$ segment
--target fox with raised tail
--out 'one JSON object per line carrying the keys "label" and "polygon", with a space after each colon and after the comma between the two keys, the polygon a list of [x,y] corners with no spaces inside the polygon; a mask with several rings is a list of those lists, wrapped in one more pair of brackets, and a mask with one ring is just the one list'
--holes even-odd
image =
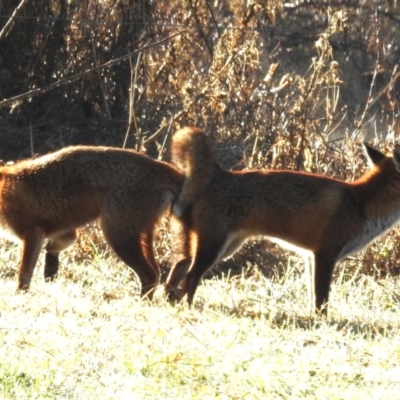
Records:
{"label": "fox with raised tail", "polygon": [[[172,208],[183,227],[184,237],[181,259],[171,271],[166,284],[167,295],[174,299],[186,295],[190,304],[204,272],[220,260],[230,257],[250,236],[265,236],[282,240],[311,253],[314,259],[314,277],[313,281],[316,310],[326,315],[331,280],[335,264],[344,257],[359,250],[393,226],[400,218],[400,146],[395,146],[392,157],[387,156],[365,143],[365,149],[374,167],[356,181],[350,183],[319,175],[298,172],[273,170],[265,171],[229,171],[222,169],[213,156],[211,142],[202,130],[195,128],[184,128],[176,133],[172,140],[172,157],[174,164],[184,172],[186,178],[182,191]],[[202,188],[192,197],[197,181],[202,181]],[[180,294],[178,288],[182,280],[183,289]]]}
{"label": "fox with raised tail", "polygon": [[133,151],[107,147],[85,146],[72,146],[41,157],[26,160],[0,167],[0,235],[22,242],[22,251],[18,275],[18,289],[28,289],[40,250],[47,239],[44,275],[46,279],[52,280],[57,274],[59,266],[58,256],[61,251],[73,243],[76,237],[76,228],[98,218],[106,240],[119,258],[135,271],[142,285],[141,294],[151,296],[153,291],[159,280],[160,271],[153,253],[153,234],[156,224],[160,217],[180,192],[184,178],[181,172],[169,164],[153,160],[146,156]]}

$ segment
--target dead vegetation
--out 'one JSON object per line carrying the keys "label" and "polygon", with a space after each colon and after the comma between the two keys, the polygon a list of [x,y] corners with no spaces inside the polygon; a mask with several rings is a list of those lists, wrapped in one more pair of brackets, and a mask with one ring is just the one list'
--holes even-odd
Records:
{"label": "dead vegetation", "polygon": [[[367,168],[361,144],[365,139],[383,150],[390,150],[398,137],[399,91],[400,7],[397,1],[350,0],[309,2],[198,0],[160,2],[148,0],[106,0],[21,2],[17,10],[16,2],[7,0],[0,3],[0,100],[1,136],[0,157],[8,160],[44,152],[74,143],[124,145],[147,151],[151,156],[168,160],[168,136],[182,125],[202,126],[214,139],[219,162],[226,168],[283,168],[321,173],[345,180],[353,180]],[[361,270],[372,275],[398,274],[400,244],[398,230],[394,230],[346,263],[349,271]],[[239,270],[246,265],[259,266],[265,272],[286,267],[288,253],[277,246],[264,243],[248,246],[232,260],[220,267]],[[162,265],[169,265],[171,254],[167,226],[162,225],[158,253]],[[102,244],[102,237],[83,234],[78,247],[83,255],[91,254],[91,243]],[[101,68],[106,63],[136,50],[134,55],[126,60]],[[38,93],[9,103],[5,100],[41,88]],[[156,46],[140,51],[146,46],[175,34],[179,35]],[[50,90],[45,89],[56,82],[61,84]],[[62,84],[70,76],[76,76],[71,82]]]}

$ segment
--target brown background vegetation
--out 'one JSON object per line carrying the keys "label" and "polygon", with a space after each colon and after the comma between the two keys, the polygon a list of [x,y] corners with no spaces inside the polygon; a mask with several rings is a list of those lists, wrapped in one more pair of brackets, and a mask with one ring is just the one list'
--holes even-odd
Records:
{"label": "brown background vegetation", "polygon": [[[285,168],[321,173],[347,180],[354,180],[366,167],[361,142],[367,140],[383,150],[390,150],[398,137],[399,106],[400,6],[398,1],[351,0],[291,1],[188,0],[167,2],[151,0],[38,0],[33,2],[5,0],[0,3],[0,159],[12,160],[57,149],[68,144],[85,143],[133,147],[155,157],[168,159],[168,136],[179,127],[188,124],[204,127],[215,141],[219,161],[226,168]],[[399,241],[396,229],[367,250],[363,257],[363,271],[371,273],[398,273]],[[287,264],[287,254],[273,245],[263,243],[240,253],[227,266],[244,266],[247,260],[259,266]],[[136,51],[131,57],[102,69],[96,67]],[[179,35],[140,52],[145,47],[174,34]],[[10,102],[5,100],[33,91],[37,92]],[[61,83],[73,74],[78,76],[69,83]],[[61,84],[49,91],[46,87],[56,82]]]}

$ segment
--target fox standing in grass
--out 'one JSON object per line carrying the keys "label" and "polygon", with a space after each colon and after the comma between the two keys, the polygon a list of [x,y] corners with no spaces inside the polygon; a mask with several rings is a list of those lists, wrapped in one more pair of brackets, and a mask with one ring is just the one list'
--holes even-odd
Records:
{"label": "fox standing in grass", "polygon": [[22,252],[19,270],[18,289],[28,289],[37,260],[45,239],[49,239],[46,248],[46,258],[44,275],[46,279],[53,279],[58,271],[58,253],[73,243],[76,237],[76,228],[98,218],[106,240],[110,246],[121,259],[138,274],[142,287],[141,293],[151,295],[159,280],[159,268],[153,254],[153,232],[158,219],[179,193],[184,177],[176,168],[132,151],[106,147],[72,146],[44,156],[19,162],[14,165],[0,167],[0,228],[6,237],[19,239],[22,243]]}
{"label": "fox standing in grass", "polygon": [[[185,128],[174,134],[172,145],[172,157],[174,162],[187,176],[181,193],[173,209],[183,225],[186,239],[183,250],[183,259],[173,268],[167,281],[166,291],[171,298],[177,298],[179,284],[183,279],[183,290],[180,296],[187,295],[190,304],[203,273],[217,262],[233,254],[249,236],[267,236],[280,239],[312,253],[314,258],[314,289],[316,310],[326,313],[331,280],[335,264],[344,257],[361,249],[396,223],[400,218],[400,145],[394,148],[392,158],[365,144],[366,151],[374,167],[356,181],[349,183],[318,175],[287,171],[227,171],[221,168],[214,157],[209,139],[201,129]],[[191,196],[196,189],[196,180],[201,181],[203,190]]]}

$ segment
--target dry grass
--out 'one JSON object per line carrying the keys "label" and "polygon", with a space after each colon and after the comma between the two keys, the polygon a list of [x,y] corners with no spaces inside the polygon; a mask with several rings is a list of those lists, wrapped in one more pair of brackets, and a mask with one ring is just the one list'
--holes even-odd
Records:
{"label": "dry grass", "polygon": [[9,272],[0,281],[0,391],[2,399],[210,399],[299,399],[370,399],[397,398],[400,387],[400,304],[397,278],[378,281],[362,275],[349,279],[341,272],[332,288],[331,313],[327,320],[308,316],[305,281],[298,266],[289,266],[284,278],[267,279],[260,275],[205,281],[199,289],[193,309],[183,305],[172,307],[165,300],[160,289],[153,304],[140,300],[137,282],[125,266],[102,253],[94,254],[90,261],[75,262],[76,247],[65,253],[60,278],[54,284],[45,284],[41,277],[42,269],[38,267],[29,293],[15,294],[15,261],[18,256],[18,248],[3,246],[0,254],[1,270]]}
{"label": "dry grass", "polygon": [[[151,156],[166,158],[170,132],[185,124],[203,126],[215,141],[218,159],[224,167],[289,169],[316,172],[350,181],[361,175],[366,166],[360,142],[367,140],[383,150],[391,150],[399,135],[397,51],[397,25],[389,24],[392,14],[373,7],[369,0],[361,8],[350,2],[329,10],[316,6],[282,7],[282,3],[252,1],[250,8],[242,2],[170,2],[135,2],[137,12],[121,26],[103,18],[108,14],[119,20],[112,7],[122,7],[120,2],[105,2],[93,8],[79,3],[63,10],[56,24],[16,21],[8,40],[9,57],[3,57],[1,75],[10,74],[14,83],[6,97],[60,79],[60,73],[68,75],[106,61],[130,47],[156,39],[176,32],[177,25],[188,29],[168,44],[152,49],[126,65],[97,74],[85,75],[81,82],[13,106],[13,112],[3,109],[2,151],[27,153],[33,137],[33,147],[56,148],[79,141],[121,144],[127,137],[129,147],[145,148]],[[233,259],[233,263],[250,267],[243,276],[205,281],[198,291],[194,308],[168,305],[160,289],[153,304],[140,300],[137,280],[105,247],[96,227],[85,232],[74,247],[63,255],[62,268],[58,282],[46,284],[38,267],[29,293],[15,295],[18,249],[4,244],[0,251],[0,398],[9,399],[332,399],[371,399],[398,398],[400,386],[399,277],[385,278],[399,273],[400,245],[399,230],[392,230],[363,253],[338,265],[332,290],[329,318],[319,319],[309,315],[301,261],[287,252],[271,246],[247,248]],[[161,225],[157,255],[162,264],[171,264],[171,247],[168,225]],[[295,40],[306,27],[296,23],[304,17],[319,24],[300,42]],[[265,273],[272,265],[286,272],[267,279],[256,271],[259,266]],[[26,32],[30,32],[32,51],[15,43],[26,43]],[[146,27],[141,35],[135,23],[143,17]],[[85,22],[88,18],[102,22],[93,26]],[[369,5],[374,18],[364,19]],[[31,54],[32,62],[20,62]],[[38,15],[28,8],[25,15]],[[14,65],[28,65],[27,71]]]}

